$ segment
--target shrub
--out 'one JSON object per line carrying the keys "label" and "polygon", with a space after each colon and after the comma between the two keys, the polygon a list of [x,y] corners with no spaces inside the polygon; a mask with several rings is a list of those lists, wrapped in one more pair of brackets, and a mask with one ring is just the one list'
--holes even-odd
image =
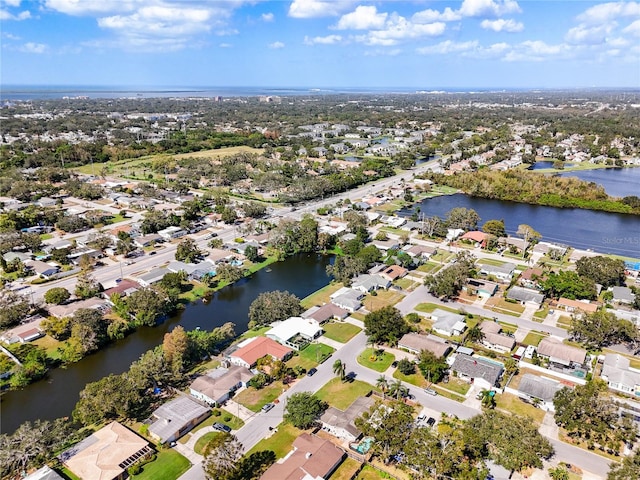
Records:
{"label": "shrub", "polygon": [[223,418],[224,421],[226,422],[230,422],[232,419],[233,418],[229,415],[225,415]]}
{"label": "shrub", "polygon": [[411,361],[405,358],[402,358],[398,363],[398,369],[402,374],[406,375],[410,375],[414,373],[415,373],[415,364]]}
{"label": "shrub", "polygon": [[217,410],[213,410],[213,415],[217,417],[221,416],[221,411],[216,409]]}
{"label": "shrub", "polygon": [[134,465],[130,467],[127,469],[127,473],[131,476],[137,475],[138,474],[142,472],[142,466],[139,464],[134,464]]}

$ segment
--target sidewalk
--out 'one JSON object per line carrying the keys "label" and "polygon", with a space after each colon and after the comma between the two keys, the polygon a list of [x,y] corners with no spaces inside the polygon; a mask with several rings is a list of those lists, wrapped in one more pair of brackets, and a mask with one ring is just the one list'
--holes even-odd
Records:
{"label": "sidewalk", "polygon": [[236,416],[242,420],[246,423],[254,417],[255,413],[232,399],[228,399],[222,406],[222,409]]}

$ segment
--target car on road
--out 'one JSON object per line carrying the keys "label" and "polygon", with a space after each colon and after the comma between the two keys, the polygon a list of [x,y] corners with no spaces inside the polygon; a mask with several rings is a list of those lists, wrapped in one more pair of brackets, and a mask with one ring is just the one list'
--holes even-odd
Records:
{"label": "car on road", "polygon": [[307,376],[313,376],[316,372],[317,374],[317,370],[316,368],[312,368],[307,372]]}
{"label": "car on road", "polygon": [[426,388],[425,387],[424,392],[430,395],[435,396],[439,394],[434,390],[430,388]]}
{"label": "car on road", "polygon": [[148,254],[150,255],[154,255],[158,252],[155,251],[152,251]]}
{"label": "car on road", "polygon": [[266,413],[267,412],[268,412],[275,407],[275,404],[271,403],[268,403],[264,405],[261,410]]}
{"label": "car on road", "polygon": [[229,433],[231,432],[231,428],[228,426],[224,424],[216,422],[216,423],[213,424],[213,428],[217,430]]}

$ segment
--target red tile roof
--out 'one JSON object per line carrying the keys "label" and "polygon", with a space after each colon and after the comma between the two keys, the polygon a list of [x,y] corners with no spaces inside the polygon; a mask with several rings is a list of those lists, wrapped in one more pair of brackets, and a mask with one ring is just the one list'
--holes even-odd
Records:
{"label": "red tile roof", "polygon": [[277,359],[282,360],[292,353],[292,350],[267,337],[259,337],[248,344],[240,348],[231,354],[232,357],[240,358],[249,365],[254,365],[258,359],[268,355]]}

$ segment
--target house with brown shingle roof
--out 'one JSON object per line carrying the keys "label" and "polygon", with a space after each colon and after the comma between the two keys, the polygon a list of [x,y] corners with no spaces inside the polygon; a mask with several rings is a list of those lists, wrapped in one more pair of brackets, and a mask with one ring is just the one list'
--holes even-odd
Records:
{"label": "house with brown shingle roof", "polygon": [[266,337],[256,337],[241,343],[239,348],[228,355],[229,360],[232,364],[248,368],[252,368],[261,357],[269,356],[275,360],[280,360],[284,361],[292,355],[293,350],[281,344],[276,341]]}
{"label": "house with brown shingle roof", "polygon": [[407,333],[398,341],[398,348],[405,349],[410,352],[417,355],[423,350],[431,352],[438,357],[444,357],[449,353],[452,347],[445,341],[439,337],[432,335],[426,335],[415,333]]}
{"label": "house with brown shingle roof", "polygon": [[281,463],[275,463],[261,476],[259,480],[325,480],[333,473],[342,462],[345,456],[345,452],[335,445],[314,435],[303,433],[293,443],[293,449]]}
{"label": "house with brown shingle roof", "polygon": [[586,301],[575,300],[562,297],[558,300],[556,305],[558,309],[564,310],[571,313],[577,312],[590,313],[595,313],[598,309],[600,305],[597,303]]}
{"label": "house with brown shingle roof", "polygon": [[126,469],[141,460],[144,456],[153,452],[148,442],[119,423],[114,421],[94,433],[60,455],[60,460],[70,471],[83,480],[119,480],[127,477]]}
{"label": "house with brown shingle roof", "polygon": [[568,367],[581,366],[585,363],[587,352],[583,349],[566,345],[558,340],[551,338],[542,339],[537,348],[538,355],[545,358],[548,358],[551,363],[553,363]]}
{"label": "house with brown shingle roof", "polygon": [[241,387],[246,387],[253,376],[253,373],[245,367],[233,365],[228,368],[218,368],[196,378],[190,386],[190,394],[195,398],[211,405],[221,404],[225,402],[235,390]]}
{"label": "house with brown shingle roof", "polygon": [[401,278],[407,275],[408,271],[407,269],[399,265],[392,265],[379,272],[379,275],[386,280],[393,281],[399,278]]}

